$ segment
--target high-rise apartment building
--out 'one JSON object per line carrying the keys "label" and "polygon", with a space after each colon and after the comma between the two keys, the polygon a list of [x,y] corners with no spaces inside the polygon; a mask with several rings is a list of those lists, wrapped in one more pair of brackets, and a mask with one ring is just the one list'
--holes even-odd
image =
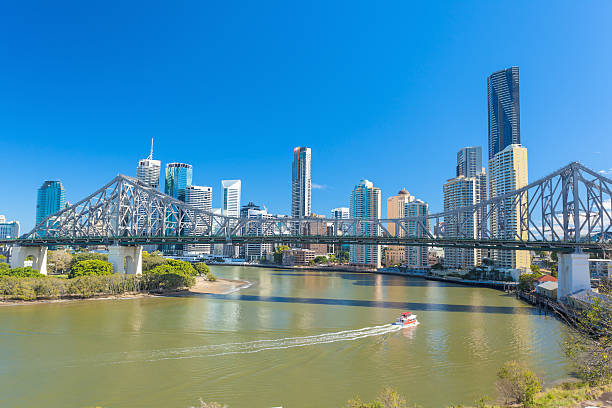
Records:
{"label": "high-rise apartment building", "polygon": [[169,163],[166,165],[165,176],[165,194],[182,201],[185,201],[186,188],[192,185],[193,170],[192,165],[183,163]]}
{"label": "high-rise apartment building", "polygon": [[334,219],[348,219],[350,216],[350,209],[347,207],[338,207],[340,208],[335,208],[331,210],[331,218]]}
{"label": "high-rise apartment building", "polygon": [[475,146],[473,147],[464,147],[458,151],[457,156],[456,176],[473,177],[482,173],[482,146]]}
{"label": "high-rise apartment building", "polygon": [[61,210],[66,206],[65,191],[61,181],[57,180],[52,180],[48,181],[45,181],[38,190],[36,210],[36,224],[38,224],[47,217]]}
{"label": "high-rise apartment building", "polygon": [[[429,215],[427,203],[419,199],[415,199],[405,204],[404,213],[404,217],[424,217],[419,220],[410,220],[406,222],[407,237],[422,238],[426,238],[430,227],[429,221],[425,217]],[[424,268],[428,266],[428,248],[425,246],[407,246],[405,249],[405,265],[409,268]]]}
{"label": "high-rise apartment building", "polygon": [[[350,218],[377,219],[381,217],[381,196],[380,189],[373,186],[373,183],[364,179],[356,186],[351,193],[350,200]],[[350,252],[350,262],[355,265],[360,265],[375,268],[379,268],[381,265],[380,245],[351,245]],[[363,224],[358,232],[359,235],[372,236],[378,236],[380,232],[378,227],[371,224]]]}
{"label": "high-rise apartment building", "polygon": [[291,215],[295,218],[301,218],[310,216],[311,212],[311,149],[307,147],[296,147],[294,150],[294,157],[292,167],[292,210]]}
{"label": "high-rise apartment building", "polygon": [[[406,204],[414,200],[414,197],[410,195],[406,189],[401,189],[396,196],[392,196],[387,199],[387,218],[392,219],[405,218],[405,208]],[[390,266],[399,264],[402,265],[405,263],[405,246],[390,245],[385,248],[385,256],[384,262],[385,266]],[[387,229],[392,236],[396,236],[396,225],[389,222]],[[401,237],[405,236],[405,231],[401,228],[397,232],[397,236]]]}
{"label": "high-rise apartment building", "polygon": [[[528,184],[528,172],[527,149],[519,144],[511,144],[495,155],[489,161],[489,187],[490,199],[520,189]],[[520,209],[528,204],[526,195],[523,200],[513,204],[513,197],[506,198],[505,207],[510,209],[510,215],[506,219],[499,211],[494,211],[491,215],[491,231],[497,239],[507,240],[528,239],[528,231],[526,227],[526,220],[521,220],[521,217],[527,217],[526,213],[522,215]],[[504,268],[521,269],[528,270],[531,261],[529,251],[494,250],[493,255],[496,266]]]}
{"label": "high-rise apartment building", "polygon": [[241,187],[241,180],[222,180],[222,211],[225,216],[240,217]]}
{"label": "high-rise apartment building", "polygon": [[[265,259],[270,254],[274,253],[274,246],[270,243],[249,243],[243,245],[241,249],[241,257],[248,261],[251,261]],[[268,213],[266,209],[254,204],[253,202],[250,202],[241,208],[240,215],[242,218],[257,219],[264,219],[273,218],[273,216]],[[251,235],[272,235],[271,231],[266,231],[260,226],[254,223],[252,224],[248,223],[244,229],[243,233]]]}
{"label": "high-rise apartment building", "polygon": [[[200,210],[212,212],[212,187],[191,185],[186,187],[185,192],[185,202],[190,205]],[[210,254],[211,247],[210,244],[191,244],[186,246],[187,253]],[[189,235],[200,235],[204,233],[204,226],[200,226],[188,232]]]}
{"label": "high-rise apartment building", "polygon": [[521,144],[520,129],[519,73],[519,67],[512,67],[499,71],[495,72],[489,76],[487,80],[488,102],[488,121],[489,161],[493,158],[495,154],[502,151],[508,146],[514,144]]}
{"label": "high-rise apartment building", "polygon": [[136,175],[138,180],[142,181],[146,186],[152,187],[156,189],[159,188],[160,177],[161,167],[161,161],[153,159],[153,139],[151,142],[151,148],[150,155],[145,159],[141,159],[138,165]]}
{"label": "high-rise apartment building", "polygon": [[18,221],[11,221],[7,222],[4,215],[0,215],[0,238],[5,239],[18,238],[20,233],[20,225]]}

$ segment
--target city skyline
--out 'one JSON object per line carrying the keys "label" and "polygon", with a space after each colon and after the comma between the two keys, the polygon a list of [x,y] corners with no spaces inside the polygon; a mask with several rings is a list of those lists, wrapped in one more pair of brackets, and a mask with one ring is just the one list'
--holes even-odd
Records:
{"label": "city skyline", "polygon": [[[612,134],[612,126],[606,118],[612,104],[606,97],[612,85],[605,80],[611,32],[604,17],[611,4],[580,6],[562,2],[553,9],[537,4],[523,5],[481,4],[475,11],[463,5],[408,6],[356,5],[351,9],[351,18],[331,24],[330,17],[341,10],[334,5],[330,9],[315,5],[317,17],[295,15],[288,26],[279,27],[273,8],[263,19],[270,23],[263,32],[244,31],[254,23],[242,15],[230,37],[219,23],[195,24],[202,12],[172,14],[185,24],[170,24],[163,40],[143,20],[131,30],[115,15],[93,15],[91,23],[119,28],[110,35],[84,27],[78,31],[82,41],[68,48],[74,17],[45,6],[35,11],[55,20],[62,29],[50,32],[21,24],[34,12],[14,4],[14,14],[24,19],[12,19],[0,29],[16,41],[1,46],[9,62],[0,69],[9,86],[4,93],[0,149],[7,154],[0,167],[9,176],[19,169],[19,177],[8,177],[3,186],[0,209],[8,219],[20,220],[23,232],[33,228],[36,190],[44,180],[62,179],[68,201],[76,202],[119,173],[133,176],[135,163],[148,155],[151,137],[155,137],[155,158],[165,164],[176,161],[193,164],[196,184],[217,187],[220,179],[242,179],[244,198],[267,206],[273,213],[290,214],[288,166],[294,146],[309,146],[312,150],[312,213],[329,214],[329,209],[344,205],[353,185],[363,177],[373,181],[385,198],[403,187],[429,202],[431,211],[443,209],[440,185],[454,173],[453,162],[457,150],[466,146],[487,146],[487,76],[511,66],[521,67],[521,132],[529,149],[531,180],[576,160],[597,171],[612,174],[607,158],[612,155],[612,145],[600,142]],[[483,36],[483,32],[513,32],[513,41],[498,48],[495,35]],[[346,33],[352,40],[339,47],[330,31]],[[262,47],[271,38],[283,38],[278,46]],[[152,7],[151,15],[167,15],[167,11]],[[257,64],[248,70],[238,69],[256,58]],[[134,53],[117,54],[114,50],[134,48]],[[363,22],[372,29],[369,36],[363,36]],[[172,41],[171,47],[158,47],[158,41]],[[441,106],[451,106],[440,121]],[[590,21],[587,28],[569,21]],[[254,46],[245,46],[243,38],[252,38]],[[514,18],[500,21],[498,16],[511,14]],[[563,22],[567,30],[555,30]],[[434,35],[422,37],[423,29]],[[45,40],[58,45],[50,48]]]}

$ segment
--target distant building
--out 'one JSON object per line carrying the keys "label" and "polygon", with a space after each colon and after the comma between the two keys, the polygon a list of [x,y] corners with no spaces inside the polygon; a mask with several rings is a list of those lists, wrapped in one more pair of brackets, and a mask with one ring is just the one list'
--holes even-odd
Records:
{"label": "distant building", "polygon": [[234,217],[240,217],[241,188],[241,180],[222,180],[222,211],[223,215]]}
{"label": "distant building", "polygon": [[294,150],[294,157],[292,167],[292,206],[291,215],[295,218],[302,218],[310,216],[311,212],[311,149],[307,147],[296,147]]}
{"label": "distant building", "polygon": [[314,260],[315,256],[314,251],[307,249],[297,248],[283,251],[282,256],[282,261],[283,265],[288,266],[300,266],[309,265],[310,261]]}
{"label": "distant building", "polygon": [[474,146],[472,147],[465,147],[460,149],[457,154],[456,176],[463,176],[467,178],[474,177],[483,173],[482,158],[482,146]]}
{"label": "distant building", "polygon": [[165,176],[165,194],[182,201],[185,201],[186,188],[192,185],[193,170],[192,165],[183,163],[169,163],[166,165]]}
{"label": "distant building", "polygon": [[[185,192],[185,202],[190,205],[200,210],[211,212],[212,210],[212,187],[206,186],[199,186],[191,185],[186,187]],[[187,252],[191,254],[210,254],[211,250],[211,244],[191,244],[186,246]],[[194,230],[189,231],[189,235],[204,235],[205,229],[203,225]]]}
{"label": "distant building", "polygon": [[[252,261],[265,259],[275,251],[272,243],[249,243],[243,245],[241,248],[241,257],[248,261]],[[251,202],[241,208],[240,214],[241,218],[258,219],[268,219],[274,217],[266,211],[266,209],[254,204],[255,203]],[[248,223],[243,232],[248,235],[270,235],[273,233],[267,230],[267,232],[260,226],[254,223],[252,224]]]}
{"label": "distant building", "polygon": [[[350,200],[350,218],[375,219],[379,219],[381,215],[381,200],[380,189],[373,186],[373,183],[364,179],[357,184],[351,193]],[[351,264],[374,268],[379,268],[381,265],[381,253],[379,245],[360,245],[356,244],[351,246],[350,251],[350,260]],[[379,228],[369,224],[364,224],[357,233],[366,236],[378,236],[380,233]]]}
{"label": "distant building", "polygon": [[589,259],[589,266],[590,274],[592,278],[606,277],[610,277],[612,272],[612,260],[608,259]]}
{"label": "distant building", "polygon": [[[412,220],[406,222],[407,233],[406,236],[416,238],[427,238],[427,233],[430,229],[429,220],[425,218],[429,215],[428,203],[425,202],[419,199],[415,199],[406,203],[404,211],[405,217],[423,217],[422,221]],[[415,268],[420,269],[428,266],[428,248],[425,246],[407,246],[405,250],[405,263],[408,268]]]}
{"label": "distant building", "polygon": [[495,72],[489,76],[487,80],[488,102],[488,118],[489,160],[493,159],[496,154],[502,151],[507,147],[514,144],[521,144],[520,125],[519,71],[517,66]]}
{"label": "distant building", "polygon": [[541,283],[536,286],[536,292],[540,295],[548,297],[548,298],[556,300],[557,299],[558,281],[546,281]]}
{"label": "distant building", "polygon": [[[528,179],[527,148],[517,144],[511,144],[496,154],[489,161],[489,193],[491,198],[510,193],[527,185]],[[500,211],[493,211],[490,220],[490,229],[496,239],[507,240],[515,240],[519,237],[524,240],[528,240],[528,231],[524,226],[527,221],[520,217],[528,217],[526,213],[521,214],[520,208],[527,206],[527,199],[526,194],[520,202],[513,203],[514,198],[510,197],[505,200],[505,207],[510,209],[510,216],[506,220]],[[495,250],[491,253],[497,267],[528,270],[531,264],[529,251]]]}
{"label": "distant building", "polygon": [[[392,219],[405,218],[405,208],[406,204],[414,200],[414,197],[410,195],[406,189],[401,189],[397,195],[389,197],[387,200],[387,218]],[[402,265],[405,263],[405,258],[406,246],[390,245],[385,248],[385,257],[384,262],[385,266],[390,266],[399,264]],[[387,229],[392,236],[405,237],[406,235],[404,230],[400,228],[396,234],[396,225],[392,223],[388,223]]]}
{"label": "distant building", "polygon": [[338,207],[340,208],[335,208],[331,210],[331,218],[334,219],[348,219],[350,216],[350,209],[347,207]]}
{"label": "distant building", "polygon": [[6,221],[5,215],[0,215],[0,238],[5,239],[18,238],[20,234],[20,225],[18,221]]}
{"label": "distant building", "polygon": [[[326,236],[328,232],[327,229],[327,222],[315,221],[307,222],[305,224],[306,231],[303,231],[304,235],[313,235]],[[328,252],[328,245],[324,243],[309,243],[301,245],[303,248],[313,250],[316,256],[327,256]],[[314,218],[325,219],[325,216],[312,213],[309,217]]]}
{"label": "distant building", "polygon": [[47,217],[60,211],[66,207],[65,190],[60,180],[51,180],[49,181],[45,181],[38,190],[36,212],[36,223],[37,225]]}
{"label": "distant building", "polygon": [[151,148],[150,155],[145,159],[141,159],[139,162],[136,173],[137,179],[141,181],[147,186],[157,189],[159,188],[160,177],[161,167],[161,161],[153,159],[153,140],[151,140]]}

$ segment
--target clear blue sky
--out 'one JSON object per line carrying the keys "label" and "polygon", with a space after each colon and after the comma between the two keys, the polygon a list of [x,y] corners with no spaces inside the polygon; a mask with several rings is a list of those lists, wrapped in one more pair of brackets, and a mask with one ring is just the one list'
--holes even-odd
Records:
{"label": "clear blue sky", "polygon": [[0,27],[0,169],[2,176],[0,213],[22,222],[22,233],[33,227],[37,189],[45,179],[62,179],[70,202],[81,199],[120,173],[134,175],[138,159],[148,156],[150,138],[155,137],[155,157],[163,162],[180,161],[194,164],[194,184],[213,186],[214,206],[219,206],[220,179],[243,179],[243,203],[254,201],[277,213],[289,213],[292,148],[303,144],[312,148],[312,178],[320,188],[313,190],[313,212],[329,214],[330,208],[347,205],[351,189],[363,177],[382,189],[383,202],[403,187],[429,203],[432,212],[442,208],[442,183],[454,175],[456,150],[467,145],[487,145],[486,76],[492,72],[515,64],[520,67],[522,144],[528,148],[530,181],[575,160],[596,170],[612,171],[612,3],[608,1],[571,2],[495,1],[466,2],[364,1],[254,2],[161,1],[104,2],[60,1],[11,1],[3,5]]}

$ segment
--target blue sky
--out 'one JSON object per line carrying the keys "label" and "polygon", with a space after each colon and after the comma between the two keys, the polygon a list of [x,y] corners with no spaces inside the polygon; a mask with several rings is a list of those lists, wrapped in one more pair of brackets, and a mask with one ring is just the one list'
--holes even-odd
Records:
{"label": "blue sky", "polygon": [[612,84],[610,73],[612,62],[612,3],[603,1],[577,2],[437,2],[310,1],[305,4],[282,1],[89,2],[60,0],[55,2],[9,1],[0,17],[0,164],[2,179],[0,214],[21,221],[23,233],[33,226],[37,188],[47,179],[62,179],[70,202],[78,201],[120,173],[134,175],[138,159],[147,157],[151,137],[155,137],[155,158],[166,162],[179,161],[194,164],[194,184],[213,186],[214,206],[219,206],[220,179],[240,178],[243,182],[243,202],[253,201],[276,213],[289,213],[292,149],[303,144],[312,148],[313,203],[313,212],[329,214],[330,208],[347,205],[351,189],[363,177],[382,189],[383,201],[403,187],[429,203],[432,212],[442,208],[442,182],[454,176],[456,150],[469,145],[487,146],[486,77],[492,72],[515,64],[520,67],[522,143],[528,148],[530,181],[574,161],[612,174]]}

